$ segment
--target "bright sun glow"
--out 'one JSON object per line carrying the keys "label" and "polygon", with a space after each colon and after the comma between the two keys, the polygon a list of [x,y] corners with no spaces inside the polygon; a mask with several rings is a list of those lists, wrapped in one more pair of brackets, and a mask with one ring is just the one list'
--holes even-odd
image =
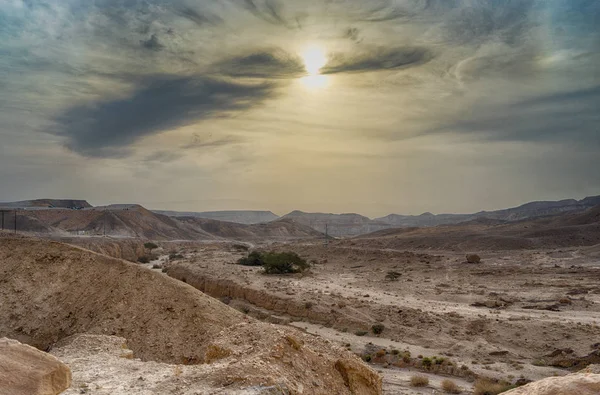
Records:
{"label": "bright sun glow", "polygon": [[312,46],[308,48],[302,53],[302,57],[304,62],[306,71],[312,76],[318,75],[322,67],[327,63],[327,59],[325,53],[321,48]]}
{"label": "bright sun glow", "polygon": [[328,84],[328,77],[324,75],[311,75],[303,77],[300,80],[305,87],[308,88],[314,89],[315,88],[323,88],[327,86]]}

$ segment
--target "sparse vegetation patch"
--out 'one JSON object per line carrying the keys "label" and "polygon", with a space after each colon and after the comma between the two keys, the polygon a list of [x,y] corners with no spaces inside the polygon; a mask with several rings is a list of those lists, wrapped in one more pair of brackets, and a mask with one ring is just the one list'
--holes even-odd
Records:
{"label": "sparse vegetation patch", "polygon": [[294,252],[264,252],[253,251],[249,255],[238,260],[238,264],[246,266],[263,266],[265,274],[278,274],[301,273],[310,267],[309,263]]}

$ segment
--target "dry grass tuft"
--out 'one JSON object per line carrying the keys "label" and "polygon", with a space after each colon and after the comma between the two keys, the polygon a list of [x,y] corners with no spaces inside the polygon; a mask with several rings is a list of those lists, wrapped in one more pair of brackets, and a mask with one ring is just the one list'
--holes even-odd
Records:
{"label": "dry grass tuft", "polygon": [[506,384],[493,382],[487,379],[480,379],[475,382],[474,389],[474,395],[496,395],[506,391],[513,388],[513,386]]}
{"label": "dry grass tuft", "polygon": [[442,381],[441,385],[443,390],[447,393],[456,394],[460,394],[462,391],[454,381],[447,379],[446,379]]}
{"label": "dry grass tuft", "polygon": [[411,386],[416,387],[424,387],[428,385],[429,381],[428,377],[420,375],[416,375],[411,377],[410,382]]}

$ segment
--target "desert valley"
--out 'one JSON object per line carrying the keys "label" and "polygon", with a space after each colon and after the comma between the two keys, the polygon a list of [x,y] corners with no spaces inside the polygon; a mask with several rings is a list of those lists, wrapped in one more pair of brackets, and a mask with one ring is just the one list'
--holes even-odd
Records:
{"label": "desert valley", "polygon": [[[280,218],[269,212],[241,212],[181,213],[149,210],[138,205],[92,206],[85,201],[47,199],[0,204],[4,213],[3,231],[0,237],[1,335],[50,353],[68,366],[73,379],[65,394],[332,394],[429,394],[433,393],[496,394],[501,392],[534,394],[536,383],[561,379],[560,388],[600,361],[600,196],[577,201],[537,202],[506,210],[463,215],[390,216],[374,220],[355,214],[316,214],[293,212]],[[270,258],[291,253],[307,264],[290,274],[264,274]]]}

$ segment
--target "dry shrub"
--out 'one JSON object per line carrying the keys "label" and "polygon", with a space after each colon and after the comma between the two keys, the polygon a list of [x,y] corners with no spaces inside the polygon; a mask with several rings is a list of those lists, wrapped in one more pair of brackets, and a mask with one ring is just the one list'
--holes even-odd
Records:
{"label": "dry shrub", "polygon": [[411,386],[416,387],[424,387],[428,385],[429,381],[428,377],[420,375],[416,375],[411,377],[410,382]]}
{"label": "dry shrub", "polygon": [[182,368],[178,365],[176,365],[173,370],[173,372],[174,376],[179,377],[183,373]]}
{"label": "dry shrub", "polygon": [[513,386],[501,383],[493,382],[487,379],[480,379],[475,382],[474,389],[474,395],[496,395],[506,391],[513,388]]}
{"label": "dry shrub", "polygon": [[217,345],[213,344],[209,345],[205,354],[205,362],[210,364],[211,363],[217,360],[228,357],[231,353],[230,349],[226,349]]}
{"label": "dry shrub", "polygon": [[466,255],[466,259],[468,263],[480,263],[481,261],[481,259],[479,255],[475,254],[468,254],[470,255]]}
{"label": "dry shrub", "polygon": [[300,350],[302,348],[303,344],[303,342],[295,337],[290,335],[287,335],[285,338],[290,345],[296,350]]}
{"label": "dry shrub", "polygon": [[454,381],[447,379],[446,379],[442,381],[441,385],[443,390],[448,393],[455,394],[460,394],[462,391]]}

